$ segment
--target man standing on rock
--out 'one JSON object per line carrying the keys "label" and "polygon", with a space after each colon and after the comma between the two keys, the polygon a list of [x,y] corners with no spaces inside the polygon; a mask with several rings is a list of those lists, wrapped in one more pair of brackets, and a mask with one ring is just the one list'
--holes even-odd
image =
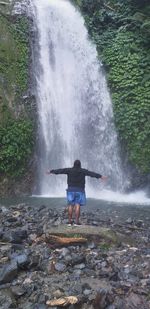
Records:
{"label": "man standing on rock", "polygon": [[54,175],[62,174],[66,174],[67,176],[67,181],[68,187],[66,191],[67,191],[68,214],[69,220],[69,224],[67,225],[71,226],[72,225],[72,221],[73,209],[75,212],[76,225],[80,225],[79,219],[80,215],[80,206],[84,206],[86,204],[85,185],[85,177],[88,176],[93,177],[99,179],[105,180],[108,178],[105,176],[101,176],[103,175],[90,171],[86,169],[81,168],[81,164],[80,160],[75,160],[74,163],[73,167],[69,168],[57,169],[48,171],[47,174],[56,174]]}

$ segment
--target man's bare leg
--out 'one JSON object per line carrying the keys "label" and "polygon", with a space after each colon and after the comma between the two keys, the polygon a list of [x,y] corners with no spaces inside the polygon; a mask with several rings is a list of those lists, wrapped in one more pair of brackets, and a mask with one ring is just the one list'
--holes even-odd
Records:
{"label": "man's bare leg", "polygon": [[73,206],[72,205],[68,205],[68,212],[69,224],[72,224],[72,220],[73,210]]}
{"label": "man's bare leg", "polygon": [[76,224],[79,224],[80,210],[80,206],[81,205],[77,204],[75,206],[75,212]]}

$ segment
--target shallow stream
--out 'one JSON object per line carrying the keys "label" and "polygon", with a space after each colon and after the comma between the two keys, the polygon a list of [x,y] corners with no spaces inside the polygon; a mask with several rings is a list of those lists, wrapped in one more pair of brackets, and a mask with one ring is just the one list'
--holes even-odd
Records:
{"label": "shallow stream", "polygon": [[[83,213],[90,212],[88,213],[96,212],[98,217],[102,220],[113,220],[114,223],[122,223],[131,218],[131,220],[143,220],[148,226],[150,219],[150,205],[147,198],[147,203],[135,202],[127,202],[127,203],[119,201],[119,202],[89,198],[87,198],[87,205],[84,207],[82,207],[82,212]],[[0,199],[0,206],[8,207],[11,205],[25,204],[29,205],[33,207],[44,205],[54,209],[55,208],[60,210],[66,208],[66,199],[62,197],[63,198],[41,197],[22,197],[18,198],[11,198]],[[82,220],[82,214],[81,215]]]}

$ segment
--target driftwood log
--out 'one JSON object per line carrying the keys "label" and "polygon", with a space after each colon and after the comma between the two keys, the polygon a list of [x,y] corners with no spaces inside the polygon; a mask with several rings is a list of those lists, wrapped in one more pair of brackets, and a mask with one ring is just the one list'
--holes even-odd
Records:
{"label": "driftwood log", "polygon": [[74,296],[69,296],[67,297],[63,297],[61,298],[48,301],[45,303],[49,306],[67,306],[71,304],[72,305],[77,303],[78,302],[78,298]]}
{"label": "driftwood log", "polygon": [[52,245],[58,245],[63,246],[74,245],[83,244],[87,242],[87,239],[82,237],[68,237],[52,235],[51,234],[46,236],[44,235],[42,235],[42,236],[35,239],[34,242],[38,243],[39,242],[45,242]]}

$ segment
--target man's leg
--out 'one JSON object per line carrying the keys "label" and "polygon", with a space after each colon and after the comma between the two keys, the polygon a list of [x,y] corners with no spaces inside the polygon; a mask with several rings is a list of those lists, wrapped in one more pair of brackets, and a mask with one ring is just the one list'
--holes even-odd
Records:
{"label": "man's leg", "polygon": [[80,204],[76,204],[75,207],[75,212],[76,224],[79,224],[80,210]]}
{"label": "man's leg", "polygon": [[72,224],[72,220],[73,210],[73,206],[72,205],[68,205],[68,212],[69,224]]}
{"label": "man's leg", "polygon": [[74,192],[69,192],[71,191],[68,192],[67,190],[67,197],[68,211],[68,218],[69,224],[72,224],[73,208],[74,208]]}

